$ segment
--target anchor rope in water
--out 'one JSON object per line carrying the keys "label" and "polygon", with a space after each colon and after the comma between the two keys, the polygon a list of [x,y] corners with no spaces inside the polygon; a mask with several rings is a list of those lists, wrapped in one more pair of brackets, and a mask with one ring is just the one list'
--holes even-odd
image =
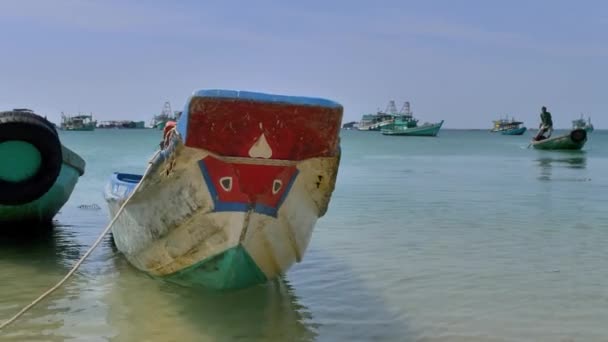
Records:
{"label": "anchor rope in water", "polygon": [[[77,270],[86,259],[87,259],[103,240],[104,236],[109,232],[117,218],[121,213],[131,197],[135,194],[139,187],[144,182],[140,181],[135,187],[127,199],[123,203],[108,225],[104,229],[90,248],[86,252],[76,263],[70,271],[57,283],[9,319],[1,324],[0,325],[0,331],[14,322],[33,307],[63,285]],[[148,173],[153,165],[151,161],[144,173],[144,177]],[[157,152],[152,159],[161,151],[157,151]]]}

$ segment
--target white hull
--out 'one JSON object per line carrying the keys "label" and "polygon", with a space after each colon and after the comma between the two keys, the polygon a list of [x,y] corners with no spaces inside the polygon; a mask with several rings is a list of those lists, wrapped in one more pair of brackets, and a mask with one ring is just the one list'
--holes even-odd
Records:
{"label": "white hull", "polygon": [[[155,276],[166,276],[239,245],[243,246],[268,279],[283,273],[295,262],[300,261],[309,243],[313,228],[318,218],[325,213],[334,185],[340,157],[326,158],[315,158],[292,163],[299,172],[288,193],[274,217],[251,210],[240,212],[231,211],[221,212],[214,211],[214,201],[197,162],[214,156],[207,151],[185,147],[176,137],[173,157],[160,163],[151,169],[118,217],[112,230],[117,247],[134,266]],[[110,188],[106,195],[113,216],[124,199],[114,197]],[[249,158],[242,158],[241,163],[275,163],[278,161]]]}

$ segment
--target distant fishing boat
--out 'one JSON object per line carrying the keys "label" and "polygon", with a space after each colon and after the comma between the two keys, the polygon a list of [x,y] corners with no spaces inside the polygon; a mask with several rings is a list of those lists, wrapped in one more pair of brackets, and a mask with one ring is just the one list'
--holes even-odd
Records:
{"label": "distant fishing boat", "polygon": [[526,131],[526,127],[520,127],[524,123],[520,121],[517,121],[513,118],[509,119],[507,117],[497,120],[493,120],[493,127],[490,132],[500,132],[509,131],[504,135],[522,135]]}
{"label": "distant fishing boat", "polygon": [[587,131],[589,133],[593,132],[594,128],[589,117],[586,121],[584,118],[582,114],[581,115],[580,119],[573,120],[572,123],[572,129],[583,129]]}
{"label": "distant fishing boat", "polygon": [[171,106],[169,101],[166,101],[163,106],[163,108],[160,114],[155,116],[150,124],[152,128],[157,128],[155,129],[163,130],[167,122],[174,121],[178,120],[181,114],[181,111],[172,111]]}
{"label": "distant fishing boat", "polygon": [[396,117],[402,114],[401,112],[396,109],[395,101],[391,100],[384,111],[379,110],[374,114],[367,114],[363,115],[361,120],[356,126],[357,129],[361,131],[379,131],[389,125],[393,123]]}
{"label": "distant fishing boat", "polygon": [[69,116],[62,112],[61,117],[62,121],[60,127],[61,130],[70,131],[92,131],[95,129],[97,122],[93,118],[92,114],[88,115],[84,115],[80,114],[75,116]]}
{"label": "distant fishing boat", "polygon": [[0,232],[6,233],[18,228],[29,228],[49,223],[69,198],[80,176],[85,172],[85,162],[81,157],[66,147],[62,145],[53,124],[28,109],[15,109],[11,111],[0,112],[0,176]]}
{"label": "distant fishing boat", "polygon": [[396,122],[393,126],[389,126],[381,131],[383,135],[404,136],[436,136],[441,128],[444,121],[444,119],[438,123],[426,123],[422,125],[413,127],[409,127],[406,125],[401,125],[400,122]]}
{"label": "distant fishing boat", "polygon": [[522,122],[517,122],[515,121],[510,124],[512,125],[507,126],[502,130],[500,131],[502,135],[522,135],[526,132],[527,128],[525,126],[524,127]]}
{"label": "distant fishing boat", "polygon": [[410,104],[406,101],[404,108],[399,116],[396,116],[394,122],[384,127],[381,131],[383,135],[404,136],[436,136],[441,128],[444,121],[437,123],[425,123],[421,125],[418,125],[418,119],[413,117],[413,113],[410,109]]}
{"label": "distant fishing boat", "polygon": [[587,140],[587,134],[586,130],[578,128],[570,131],[569,133],[554,137],[541,139],[542,140],[532,140],[531,145],[533,147],[536,149],[547,150],[580,150],[585,144]]}
{"label": "distant fishing boat", "polygon": [[226,90],[200,90],[192,95],[174,129],[169,128],[161,149],[151,161],[149,169],[143,176],[120,173],[113,174],[106,188],[105,197],[112,215],[117,217],[111,230],[117,247],[135,267],[155,277],[190,286],[202,286],[217,289],[243,288],[264,282],[286,272],[293,263],[301,261],[309,242],[316,221],[326,213],[335,184],[340,158],[339,135],[343,109],[341,105],[329,100]]}
{"label": "distant fishing boat", "polygon": [[99,122],[97,128],[102,129],[145,129],[145,121],[116,120],[110,120],[108,121],[103,121]]}

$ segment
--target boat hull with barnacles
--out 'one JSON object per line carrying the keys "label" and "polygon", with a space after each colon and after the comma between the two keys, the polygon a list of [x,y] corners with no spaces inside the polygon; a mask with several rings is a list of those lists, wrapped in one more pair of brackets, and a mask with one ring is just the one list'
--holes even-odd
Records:
{"label": "boat hull with barnacles", "polygon": [[335,184],[340,160],[339,132],[343,108],[337,103],[323,99],[285,96],[226,90],[201,90],[192,95],[174,129],[166,137],[162,149],[151,159],[149,168],[143,176],[118,173],[113,174],[105,192],[111,214],[115,217],[112,232],[116,246],[135,267],[155,277],[190,286],[200,286],[217,289],[241,288],[263,283],[284,273],[296,262],[302,260],[310,240],[316,221],[326,213]]}

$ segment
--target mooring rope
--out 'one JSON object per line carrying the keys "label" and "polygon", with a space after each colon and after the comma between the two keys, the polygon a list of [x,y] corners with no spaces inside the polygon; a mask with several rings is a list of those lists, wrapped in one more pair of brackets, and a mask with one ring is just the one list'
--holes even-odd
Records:
{"label": "mooring rope", "polygon": [[[103,239],[104,236],[109,232],[117,218],[124,208],[130,199],[136,192],[143,181],[141,180],[120,207],[116,214],[104,230],[102,231],[97,239],[89,249],[78,261],[68,273],[55,285],[37,298],[8,320],[0,324],[0,331],[15,321],[29,310],[64,284],[77,270],[89,255],[96,249]],[[262,165],[285,166],[294,166],[303,161],[280,160],[272,159],[258,159],[238,157],[221,156],[211,152],[207,151],[212,156],[226,162],[255,164]],[[157,158],[163,150],[159,150],[151,159],[147,168],[143,175],[142,180],[149,172],[154,165]],[[174,128],[167,134],[167,138],[172,138],[175,128]],[[164,150],[172,151],[172,146],[166,146]],[[327,157],[322,159],[331,159],[336,157]]]}
{"label": "mooring rope", "polygon": [[[63,285],[77,270],[103,240],[104,236],[109,232],[119,215],[123,210],[129,200],[136,192],[143,181],[140,181],[130,194],[126,201],[123,202],[116,214],[107,226],[100,234],[94,243],[65,276],[55,285],[49,289],[9,319],[0,325],[0,330],[1,330],[11,324],[37,304]],[[150,161],[149,164],[144,174],[144,178],[153,165]],[[156,155],[161,151],[157,151]]]}

